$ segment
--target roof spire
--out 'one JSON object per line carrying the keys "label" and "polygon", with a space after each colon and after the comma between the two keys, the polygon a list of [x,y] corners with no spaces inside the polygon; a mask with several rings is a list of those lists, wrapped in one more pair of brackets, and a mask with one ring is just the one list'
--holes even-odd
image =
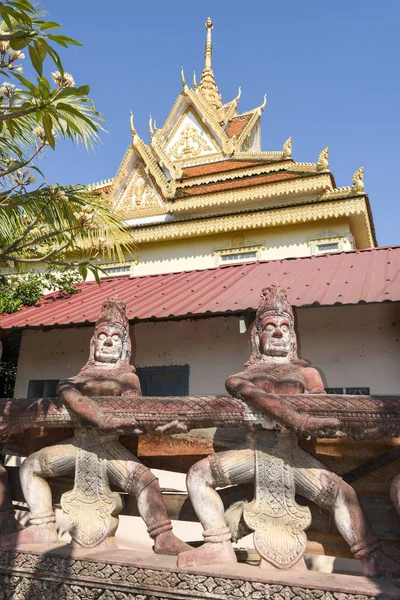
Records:
{"label": "roof spire", "polygon": [[212,20],[208,17],[205,24],[206,30],[205,61],[204,67],[200,81],[199,88],[205,98],[215,109],[219,109],[222,105],[222,103],[214,77],[214,74],[212,68],[212,35],[211,33],[213,26]]}
{"label": "roof spire", "polygon": [[212,67],[212,34],[211,32],[213,28],[213,24],[209,16],[206,21],[205,26],[207,31],[206,35],[205,58],[205,67],[213,68]]}

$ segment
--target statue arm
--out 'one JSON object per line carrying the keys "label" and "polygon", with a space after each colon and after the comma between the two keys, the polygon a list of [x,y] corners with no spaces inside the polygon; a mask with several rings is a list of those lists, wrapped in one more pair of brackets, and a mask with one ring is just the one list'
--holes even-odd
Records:
{"label": "statue arm", "polygon": [[234,375],[228,378],[226,382],[226,389],[231,395],[244,401],[284,425],[289,425],[297,430],[302,430],[306,424],[308,419],[308,415],[296,411],[286,404],[278,395],[265,392],[262,388],[251,381],[243,377]]}
{"label": "statue arm", "polygon": [[278,422],[295,430],[296,431],[306,433],[315,437],[323,437],[325,429],[337,428],[340,424],[339,420],[335,418],[319,418],[311,417],[306,413],[296,411],[277,395],[265,392],[262,388],[248,379],[239,375],[235,375],[228,378],[226,382],[226,389],[231,395],[244,401],[248,404],[259,410]]}
{"label": "statue arm", "polygon": [[76,415],[87,420],[100,427],[105,427],[104,421],[106,417],[98,402],[89,397],[82,394],[79,390],[79,388],[75,382],[71,380],[63,380],[65,381],[60,381],[57,387],[57,393],[58,397],[66,407]]}

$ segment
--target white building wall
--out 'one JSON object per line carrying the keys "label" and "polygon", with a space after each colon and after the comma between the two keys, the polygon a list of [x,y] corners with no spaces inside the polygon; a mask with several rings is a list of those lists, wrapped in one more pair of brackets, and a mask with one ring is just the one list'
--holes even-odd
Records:
{"label": "white building wall", "polygon": [[[245,246],[259,245],[257,252],[257,260],[273,260],[287,258],[308,256],[312,254],[311,240],[318,237],[327,230],[340,237],[345,236],[343,240],[343,250],[348,251],[353,249],[351,232],[348,220],[344,219],[334,220],[293,226],[256,229],[206,236],[199,236],[178,240],[171,240],[167,242],[143,243],[136,250],[131,261],[127,256],[125,266],[131,265],[131,275],[138,276],[194,270],[200,270],[217,267],[220,263],[216,250],[230,248],[235,251],[233,243],[238,237],[243,238]],[[94,279],[90,274],[89,279]]]}
{"label": "white building wall", "polygon": [[[324,308],[310,308],[297,310],[297,327],[299,336],[300,356],[320,369],[326,387],[369,387],[372,394],[400,394],[400,304],[381,304]],[[137,348],[133,360],[137,367],[190,364],[189,393],[194,394],[224,393],[224,382],[228,376],[241,370],[249,354],[249,332],[240,335],[238,317],[217,317],[208,319],[139,323],[133,327]],[[25,330],[22,339],[15,392],[15,397],[27,397],[29,379],[57,379],[75,375],[87,360],[92,327],[47,330]]]}

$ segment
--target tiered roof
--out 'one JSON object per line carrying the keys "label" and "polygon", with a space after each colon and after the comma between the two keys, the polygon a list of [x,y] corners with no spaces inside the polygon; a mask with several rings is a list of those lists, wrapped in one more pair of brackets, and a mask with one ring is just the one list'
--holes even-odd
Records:
{"label": "tiered roof", "polygon": [[[266,104],[266,96],[260,106],[241,115],[238,110],[242,90],[233,100],[224,104],[218,90],[212,66],[212,22],[208,17],[206,24],[205,62],[199,85],[194,77],[193,87],[189,88],[182,69],[182,88],[163,127],[158,129],[155,122],[150,116],[150,144],[145,143],[138,134],[131,117],[132,143],[127,150],[114,180],[91,187],[108,193],[116,211],[136,229],[147,228],[147,232],[134,233],[138,242],[191,236],[224,230],[229,231],[232,224],[228,218],[245,213],[238,226],[245,228],[256,220],[261,226],[310,221],[335,217],[350,217],[360,232],[356,241],[358,247],[368,247],[376,245],[374,230],[368,198],[364,192],[362,168],[353,175],[353,186],[337,188],[328,164],[328,148],[323,149],[315,163],[298,163],[292,157],[292,138],[287,139],[279,151],[262,151],[260,119]],[[196,227],[188,226],[186,222],[202,218],[203,222]],[[154,217],[163,215],[164,219],[155,224]],[[273,219],[271,211],[282,211]],[[258,218],[249,213],[258,211]]]}

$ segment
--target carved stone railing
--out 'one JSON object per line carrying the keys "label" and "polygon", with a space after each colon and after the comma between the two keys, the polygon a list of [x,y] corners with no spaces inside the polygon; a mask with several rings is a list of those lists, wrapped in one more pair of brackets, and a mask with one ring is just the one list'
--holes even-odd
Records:
{"label": "carved stone railing", "polygon": [[[123,427],[124,434],[135,433],[171,433],[199,428],[216,427],[242,427],[251,428],[268,424],[268,419],[261,413],[253,409],[240,400],[226,396],[129,397],[103,397],[96,399],[104,412],[122,418],[132,418],[133,427]],[[298,394],[280,396],[290,407],[314,417],[335,417],[341,422],[336,430],[327,431],[325,438],[347,438],[373,440],[400,436],[400,396],[372,396]],[[33,429],[75,428],[79,425],[57,398],[17,399],[0,399],[0,441],[5,442],[12,434]]]}

